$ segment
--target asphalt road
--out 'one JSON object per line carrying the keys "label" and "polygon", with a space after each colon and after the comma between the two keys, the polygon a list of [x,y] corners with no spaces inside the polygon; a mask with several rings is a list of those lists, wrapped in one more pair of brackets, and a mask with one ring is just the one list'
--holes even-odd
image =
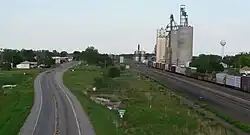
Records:
{"label": "asphalt road", "polygon": [[63,72],[64,72],[75,63],[68,63],[60,67],[47,71],[43,73],[38,76],[35,82],[35,102],[32,109],[30,114],[27,119],[19,134],[22,135],[96,135],[86,113],[84,111],[74,95],[63,85],[62,76]]}
{"label": "asphalt road", "polygon": [[206,82],[197,80],[180,75],[177,75],[172,73],[166,72],[151,68],[147,67],[145,65],[141,65],[135,69],[146,74],[147,75],[164,84],[171,89],[175,91],[183,93],[185,97],[190,99],[193,100],[199,101],[206,104],[211,108],[212,108],[222,115],[229,116],[235,120],[239,120],[246,123],[250,124],[250,95],[246,93],[227,88]]}

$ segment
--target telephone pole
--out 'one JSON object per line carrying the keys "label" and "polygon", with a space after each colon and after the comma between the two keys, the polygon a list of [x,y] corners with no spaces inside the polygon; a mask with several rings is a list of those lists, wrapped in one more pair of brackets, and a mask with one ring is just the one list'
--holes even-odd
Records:
{"label": "telephone pole", "polygon": [[1,61],[1,65],[3,62],[3,52],[4,52],[3,48],[0,48],[1,59],[0,63]]}

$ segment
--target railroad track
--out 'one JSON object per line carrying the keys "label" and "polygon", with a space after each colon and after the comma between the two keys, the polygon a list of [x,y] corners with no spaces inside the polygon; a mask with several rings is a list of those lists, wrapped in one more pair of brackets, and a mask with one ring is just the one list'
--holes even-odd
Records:
{"label": "railroad track", "polygon": [[156,81],[167,85],[165,86],[172,85],[170,86],[173,91],[178,91],[183,92],[186,98],[195,99],[196,101],[199,97],[197,96],[202,96],[205,98],[204,99],[200,101],[206,103],[211,107],[216,108],[216,111],[223,115],[229,116],[235,120],[243,121],[244,122],[250,124],[250,94],[242,92],[227,88],[223,88],[223,86],[220,86],[206,82],[201,82],[201,81],[190,78],[180,75],[159,70],[141,65],[137,67],[133,65],[131,67],[136,70],[141,72],[151,78],[153,77]]}
{"label": "railroad track", "polygon": [[[174,75],[176,74],[166,72],[158,71],[154,69],[147,68],[146,70],[150,70],[150,71],[167,77],[170,78],[183,82],[184,82],[203,89],[213,93],[220,96],[221,97],[225,97],[233,101],[237,101],[241,103],[246,104],[249,106],[250,106],[250,95],[247,93],[242,92],[231,89],[231,94],[229,93],[218,90],[215,90],[217,89],[222,89],[221,88],[219,88],[223,86],[216,86],[216,88],[216,89],[213,89],[215,88],[211,88],[207,85],[203,86],[205,85],[203,84],[208,82],[205,82],[201,84],[198,84],[202,81],[198,80],[194,80],[194,79],[179,75]],[[233,91],[238,93],[238,95],[232,95]],[[196,81],[199,83],[195,83],[191,81]],[[240,96],[244,96],[245,98],[240,97]],[[211,85],[215,85],[216,84],[209,84]],[[226,89],[228,89],[227,87]]]}

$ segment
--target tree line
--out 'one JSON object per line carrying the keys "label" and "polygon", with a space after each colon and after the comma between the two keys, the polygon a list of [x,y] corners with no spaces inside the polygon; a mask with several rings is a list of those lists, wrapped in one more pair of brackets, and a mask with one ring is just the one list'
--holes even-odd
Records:
{"label": "tree line", "polygon": [[0,52],[0,68],[3,69],[10,69],[10,65],[13,64],[13,68],[14,67],[24,61],[37,62],[40,66],[40,64],[44,64],[48,66],[55,64],[55,62],[52,58],[52,57],[57,56],[65,57],[69,54],[66,51],[58,52],[55,50],[51,51],[47,50],[40,50],[24,49],[20,50],[10,49],[4,49],[3,52]]}
{"label": "tree line", "polygon": [[190,66],[195,67],[197,67],[197,71],[201,73],[208,73],[224,71],[224,66],[222,65],[223,63],[226,64],[228,69],[239,69],[246,66],[250,66],[250,53],[239,53],[239,54],[232,56],[226,56],[222,58],[221,56],[217,55],[211,55],[213,54],[208,55],[202,54],[198,56],[194,56],[192,59],[192,61],[190,64]]}
{"label": "tree line", "polygon": [[56,63],[55,62],[55,61],[51,58],[56,56],[65,57],[70,55],[73,56],[74,61],[75,60],[81,60],[85,61],[89,64],[94,64],[98,65],[102,67],[107,67],[111,65],[113,65],[113,61],[109,56],[108,54],[103,54],[99,53],[97,49],[92,46],[88,46],[84,51],[74,51],[73,54],[69,54],[69,53],[65,51],[59,52],[55,50],[51,51],[47,50],[36,50],[28,49],[30,50],[24,49],[20,50],[8,49],[4,49],[3,52],[0,52],[0,68],[2,69],[8,65],[8,68],[12,62],[14,68],[17,64],[18,64],[24,61],[37,62],[39,66],[39,64],[44,64],[50,66]]}
{"label": "tree line", "polygon": [[79,52],[81,51],[74,51],[73,54],[73,59],[78,61],[80,60],[85,61],[89,64],[93,65],[97,65],[104,68],[105,67],[111,66],[115,64],[114,63],[112,57],[111,57],[107,54],[103,54],[99,53],[97,49],[92,46],[90,46],[86,48],[85,51]]}

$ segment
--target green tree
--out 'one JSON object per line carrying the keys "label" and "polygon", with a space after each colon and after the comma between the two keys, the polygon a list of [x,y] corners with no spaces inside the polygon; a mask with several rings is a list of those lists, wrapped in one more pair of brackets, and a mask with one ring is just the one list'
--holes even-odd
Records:
{"label": "green tree", "polygon": [[98,63],[97,65],[103,68],[106,67],[111,66],[109,65],[113,65],[113,62],[111,58],[106,54],[99,54],[98,61],[97,59]]}
{"label": "green tree", "polygon": [[13,63],[13,66],[15,66],[23,61],[23,58],[21,56],[19,51],[17,50],[5,49],[3,55],[4,62],[11,63]]}
{"label": "green tree", "polygon": [[73,59],[79,61],[81,57],[81,52],[77,51],[74,51],[73,54]]}
{"label": "green tree", "polygon": [[36,61],[35,58],[36,55],[35,54],[33,50],[28,50],[22,49],[20,52],[20,54],[23,59],[23,60],[32,61]]}
{"label": "green tree", "polygon": [[6,62],[2,63],[0,65],[0,70],[10,70],[11,68],[11,64]]}
{"label": "green tree", "polygon": [[108,77],[115,78],[115,77],[119,77],[120,75],[120,69],[116,67],[111,67],[108,72]]}
{"label": "green tree", "polygon": [[60,53],[60,57],[67,57],[68,55],[69,54],[65,51],[63,51]]}
{"label": "green tree", "polygon": [[54,56],[60,56],[60,53],[55,50],[52,51],[53,55]]}
{"label": "green tree", "polygon": [[222,61],[224,61],[222,62],[228,65],[228,67],[231,67],[235,65],[235,57],[233,56],[225,56]]}
{"label": "green tree", "polygon": [[221,57],[217,55],[206,55],[202,54],[197,57],[193,57],[192,62],[191,61],[190,66],[195,67],[197,67],[197,72],[204,73],[212,73],[214,71],[223,71],[224,69],[224,68],[220,62],[222,61]]}
{"label": "green tree", "polygon": [[83,60],[84,60],[89,64],[97,64],[98,63],[98,59],[99,55],[98,50],[96,49],[92,46],[89,47],[88,46],[84,52],[82,52],[83,57],[82,55]]}
{"label": "green tree", "polygon": [[[109,56],[108,54],[100,54],[97,49],[96,49],[92,46],[88,47],[87,47],[85,51],[81,52],[79,59],[80,57],[80,59],[85,61],[89,64],[97,65],[104,68],[105,67],[109,67],[107,66],[113,65],[113,61],[112,60]],[[75,52],[75,57],[78,57],[78,52]]]}

